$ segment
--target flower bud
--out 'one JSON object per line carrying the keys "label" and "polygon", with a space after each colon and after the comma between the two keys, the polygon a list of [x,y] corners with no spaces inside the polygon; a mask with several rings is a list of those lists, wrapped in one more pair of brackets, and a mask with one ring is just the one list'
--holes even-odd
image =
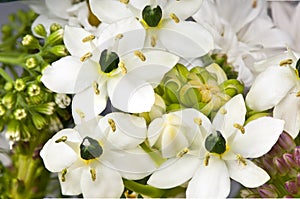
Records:
{"label": "flower bud", "polygon": [[13,88],[14,87],[13,83],[9,82],[6,82],[4,86],[4,89],[7,91],[11,91]]}
{"label": "flower bud", "polygon": [[1,105],[0,106],[0,117],[4,115],[6,112],[5,107]]}
{"label": "flower bud", "polygon": [[53,33],[63,28],[62,27],[61,25],[57,23],[53,23],[52,25],[51,23],[50,29],[50,33]]}
{"label": "flower bud", "polygon": [[287,164],[286,163],[283,158],[277,157],[276,156],[273,160],[274,164],[275,164],[279,174],[283,176],[284,175],[285,175],[289,172],[289,168]]}
{"label": "flower bud", "polygon": [[14,112],[14,116],[16,120],[21,120],[25,118],[26,118],[27,114],[25,110],[26,109],[16,109]]}
{"label": "flower bud", "polygon": [[166,100],[167,100],[169,104],[178,103],[178,98],[179,98],[178,96],[179,90],[181,86],[181,85],[179,81],[174,79],[171,79],[167,82],[166,82],[164,90],[165,88],[165,94]]}
{"label": "flower bud", "polygon": [[11,26],[7,25],[2,25],[1,30],[2,34],[6,36],[11,36],[12,34],[12,30],[13,30]]}
{"label": "flower bud", "polygon": [[294,180],[290,180],[290,181],[285,182],[285,188],[289,193],[293,195],[298,193],[298,188],[297,184]]}
{"label": "flower bud", "polygon": [[170,78],[179,80],[182,83],[186,82],[187,78],[187,77],[189,73],[188,69],[183,65],[181,64],[177,64],[167,73],[166,74],[164,79],[167,80]]}
{"label": "flower bud", "polygon": [[180,110],[183,108],[180,104],[169,104],[171,105],[167,106],[167,110],[166,108],[167,112],[172,112]]}
{"label": "flower bud", "polygon": [[16,96],[12,93],[7,93],[2,99],[2,104],[8,109],[12,109],[16,101]]}
{"label": "flower bud", "polygon": [[276,143],[268,153],[269,155],[274,157],[277,156],[281,156],[285,151],[279,146],[280,145]]}
{"label": "flower bud", "polygon": [[295,158],[300,158],[300,146],[296,146],[294,149],[294,152],[293,153]]}
{"label": "flower bud", "polygon": [[50,34],[46,39],[46,44],[52,45],[53,46],[58,44],[62,44],[63,38],[63,33],[64,33],[63,29],[60,29]]}
{"label": "flower bud", "polygon": [[27,34],[27,35],[23,37],[22,44],[24,46],[30,49],[36,49],[40,48],[40,46],[39,42],[34,36]]}
{"label": "flower bud", "polygon": [[42,37],[46,37],[47,36],[47,32],[44,26],[45,25],[39,24],[38,25],[34,27],[34,30],[36,34]]}
{"label": "flower bud", "polygon": [[166,111],[166,106],[163,100],[159,95],[155,94],[155,102],[151,109],[149,113],[149,118],[150,116],[151,121],[155,119],[156,118],[161,117]]}
{"label": "flower bud", "polygon": [[235,79],[230,79],[223,82],[223,83],[219,85],[219,87],[223,92],[232,97],[238,94],[242,94],[244,90],[244,88],[243,84],[239,81]]}
{"label": "flower bud", "polygon": [[258,188],[258,191],[261,197],[264,198],[277,198],[278,196],[278,194],[276,192],[276,187],[275,189],[274,185],[265,184],[263,185],[262,186]]}
{"label": "flower bud", "polygon": [[29,69],[36,68],[34,67],[38,66],[38,62],[36,58],[32,57],[31,57],[27,59],[26,60],[26,67]]}
{"label": "flower bud", "polygon": [[280,136],[278,140],[278,144],[285,150],[288,152],[291,152],[296,146],[296,145],[293,139],[288,133],[284,132],[280,135]]}
{"label": "flower bud", "polygon": [[50,52],[55,55],[60,57],[64,57],[64,56],[68,55],[68,51],[64,45],[56,45],[49,49],[49,53]]}
{"label": "flower bud", "polygon": [[28,95],[32,97],[35,96],[39,95],[41,90],[41,89],[38,85],[34,84],[31,84],[28,88]]}
{"label": "flower bud", "polygon": [[277,170],[272,161],[272,159],[264,156],[261,161],[263,167],[271,176],[275,176],[277,172]]}
{"label": "flower bud", "polygon": [[64,109],[68,106],[69,106],[71,102],[71,98],[68,95],[64,94],[55,94],[55,102],[60,108]]}
{"label": "flower bud", "polygon": [[293,155],[288,153],[284,153],[283,156],[283,158],[287,165],[288,167],[289,165],[290,169],[293,169],[296,165],[296,161],[295,163],[294,156]]}
{"label": "flower bud", "polygon": [[16,91],[18,91],[19,92],[24,90],[26,86],[26,85],[23,79],[16,79],[15,83],[15,87],[14,85]]}
{"label": "flower bud", "polygon": [[40,104],[33,107],[31,108],[38,112],[42,114],[48,115],[52,115],[54,113],[56,104],[53,102],[49,102],[45,104]]}
{"label": "flower bud", "polygon": [[36,128],[36,129],[40,130],[45,126],[47,125],[47,121],[46,121],[45,117],[44,117],[37,113],[33,113],[35,114],[32,114],[32,119],[33,123]]}
{"label": "flower bud", "polygon": [[188,107],[192,107],[200,101],[201,101],[202,98],[200,93],[198,89],[191,87],[188,83],[181,88],[179,93],[180,101],[182,104]]}

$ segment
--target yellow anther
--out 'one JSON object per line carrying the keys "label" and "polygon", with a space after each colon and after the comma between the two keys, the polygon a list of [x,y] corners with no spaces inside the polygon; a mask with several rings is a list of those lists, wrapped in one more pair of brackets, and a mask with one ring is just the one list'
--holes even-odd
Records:
{"label": "yellow anther", "polygon": [[118,65],[118,67],[120,67],[123,74],[126,74],[127,72],[127,68],[125,67],[125,63],[122,61],[120,61]]}
{"label": "yellow anther", "polygon": [[120,33],[121,34],[117,34],[115,38],[115,40],[119,40],[123,38],[124,35]]}
{"label": "yellow anther", "polygon": [[127,189],[124,193],[125,197],[128,198],[137,198],[137,196],[138,196],[136,192],[131,192],[128,190]]}
{"label": "yellow anther", "polygon": [[134,51],[134,55],[138,57],[141,61],[145,61],[146,59],[145,55],[140,51]]}
{"label": "yellow anther", "polygon": [[93,53],[89,52],[85,54],[80,58],[81,63],[82,62],[84,62],[85,61],[93,55],[91,54]]}
{"label": "yellow anther", "polygon": [[81,110],[77,109],[75,110],[77,114],[78,114],[81,119],[84,119],[85,117],[85,115]]}
{"label": "yellow anther", "polygon": [[91,177],[94,182],[96,179],[96,170],[93,168],[91,168],[90,171]]}
{"label": "yellow anther", "polygon": [[100,95],[100,91],[98,87],[99,86],[97,82],[93,82],[94,93],[97,95]]}
{"label": "yellow anther", "polygon": [[67,136],[62,136],[62,137],[56,140],[55,143],[58,143],[67,141]]}
{"label": "yellow anther", "polygon": [[108,119],[108,123],[110,126],[113,132],[117,131],[116,130],[116,125],[113,119]]}
{"label": "yellow anther", "polygon": [[227,110],[225,108],[221,108],[220,111],[220,113],[224,115],[227,114]]}
{"label": "yellow anther", "polygon": [[257,0],[253,0],[252,3],[252,8],[256,8],[257,6]]}
{"label": "yellow anther", "polygon": [[242,163],[245,167],[247,164],[247,163],[245,159],[239,154],[237,154],[236,157],[239,163]]}
{"label": "yellow anther", "polygon": [[177,157],[181,157],[189,152],[189,149],[187,148],[185,148],[177,154]]}
{"label": "yellow anther", "polygon": [[82,41],[83,43],[91,41],[96,38],[95,37],[94,35],[90,35],[85,37],[82,39]]}
{"label": "yellow anther", "polygon": [[129,0],[120,0],[121,3],[128,4],[129,2]]}
{"label": "yellow anther", "polygon": [[300,97],[300,92],[299,90],[296,94],[296,97]]}
{"label": "yellow anther", "polygon": [[65,182],[66,180],[67,169],[66,168],[62,170],[61,174],[61,178],[62,182]]}
{"label": "yellow anther", "polygon": [[154,47],[156,46],[157,42],[157,37],[154,35],[152,35],[151,38],[151,46]]}
{"label": "yellow anther", "polygon": [[245,130],[243,126],[239,124],[236,123],[232,126],[234,127],[241,131],[242,134],[246,133],[245,132]]}
{"label": "yellow anther", "polygon": [[194,118],[194,122],[199,125],[202,125],[202,119],[200,118]]}
{"label": "yellow anther", "polygon": [[281,66],[289,65],[293,63],[293,60],[291,59],[285,59],[287,60],[283,60],[278,64]]}
{"label": "yellow anther", "polygon": [[204,160],[204,166],[208,166],[210,157],[210,155],[211,154],[207,153]]}
{"label": "yellow anther", "polygon": [[178,17],[173,13],[170,13],[170,17],[175,23],[179,23],[180,21]]}

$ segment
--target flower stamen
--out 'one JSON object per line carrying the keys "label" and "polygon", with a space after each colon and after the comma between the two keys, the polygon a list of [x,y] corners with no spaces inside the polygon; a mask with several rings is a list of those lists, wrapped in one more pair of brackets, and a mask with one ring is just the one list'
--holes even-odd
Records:
{"label": "flower stamen", "polygon": [[120,33],[121,34],[118,34],[115,36],[115,40],[119,40],[123,38],[124,36],[124,35]]}
{"label": "flower stamen", "polygon": [[120,66],[122,73],[122,74],[126,74],[127,72],[127,68],[125,67],[125,63],[122,61],[120,61],[118,65],[119,68]]}
{"label": "flower stamen", "polygon": [[253,0],[252,3],[252,8],[256,8],[257,6],[257,0]]}
{"label": "flower stamen", "polygon": [[134,55],[138,57],[140,60],[144,62],[146,59],[145,55],[140,51],[134,51]]}
{"label": "flower stamen", "polygon": [[113,132],[117,131],[116,130],[116,125],[113,119],[108,119],[108,123],[110,126]]}
{"label": "flower stamen", "polygon": [[67,140],[67,136],[62,136],[62,137],[56,140],[55,143],[66,142]]}
{"label": "flower stamen", "polygon": [[94,182],[96,179],[96,170],[93,168],[91,168],[90,171],[91,177]]}
{"label": "flower stamen", "polygon": [[227,111],[224,107],[220,109],[220,113],[224,115],[227,114]]}
{"label": "flower stamen", "polygon": [[120,2],[127,5],[129,2],[129,0],[120,0]]}
{"label": "flower stamen", "polygon": [[282,66],[284,66],[289,65],[293,63],[293,60],[291,59],[288,59],[280,61],[279,65]]}
{"label": "flower stamen", "polygon": [[77,114],[78,114],[81,119],[84,119],[85,118],[85,114],[79,109],[77,109],[75,110]]}
{"label": "flower stamen", "polygon": [[239,124],[236,123],[232,126],[234,127],[241,131],[242,134],[246,133],[245,132],[245,130],[243,126]]}
{"label": "flower stamen", "polygon": [[170,17],[175,23],[179,23],[180,22],[179,18],[174,14],[176,13],[170,13],[169,17],[170,15]]}
{"label": "flower stamen", "polygon": [[189,149],[187,148],[185,148],[177,154],[177,157],[183,157],[183,155],[187,154],[189,151]]}
{"label": "flower stamen", "polygon": [[82,40],[83,43],[91,41],[95,39],[95,36],[94,35],[91,35],[84,37]]}
{"label": "flower stamen", "polygon": [[156,46],[157,42],[157,37],[154,35],[152,35],[151,38],[151,46],[154,47]]}
{"label": "flower stamen", "polygon": [[100,91],[98,87],[99,86],[97,82],[95,82],[97,81],[93,82],[94,93],[97,95],[100,95]]}
{"label": "flower stamen", "polygon": [[204,162],[204,166],[208,166],[210,157],[210,155],[208,152],[205,156]]}
{"label": "flower stamen", "polygon": [[92,57],[92,53],[91,52],[89,52],[85,54],[80,58],[81,63],[82,62],[83,62],[87,60],[88,58]]}
{"label": "flower stamen", "polygon": [[200,118],[194,118],[194,122],[199,125],[202,125],[202,119]]}
{"label": "flower stamen", "polygon": [[247,164],[247,163],[245,159],[246,158],[244,158],[239,154],[237,154],[236,157],[240,165],[241,162],[245,167]]}
{"label": "flower stamen", "polygon": [[296,94],[296,97],[300,97],[300,92],[299,90]]}
{"label": "flower stamen", "polygon": [[62,170],[61,174],[61,178],[62,182],[65,182],[66,181],[66,177],[65,177],[67,173],[67,169],[66,168]]}

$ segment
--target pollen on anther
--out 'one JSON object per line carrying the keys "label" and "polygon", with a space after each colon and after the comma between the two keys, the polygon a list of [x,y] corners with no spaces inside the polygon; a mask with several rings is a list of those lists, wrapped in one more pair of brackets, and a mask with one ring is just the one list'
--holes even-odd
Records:
{"label": "pollen on anther", "polygon": [[200,118],[194,118],[194,122],[199,125],[202,125],[202,119]]}
{"label": "pollen on anther", "polygon": [[279,65],[282,66],[284,66],[289,65],[293,63],[293,60],[291,59],[288,59],[280,61]]}
{"label": "pollen on anther", "polygon": [[55,143],[66,142],[67,140],[67,136],[62,136],[62,137],[56,140]]}
{"label": "pollen on anther", "polygon": [[152,35],[151,38],[151,46],[154,47],[155,47],[157,43],[157,39],[155,35]]}
{"label": "pollen on anther", "polygon": [[110,126],[113,132],[117,131],[116,130],[116,125],[113,119],[108,119],[108,123]]}
{"label": "pollen on anther", "polygon": [[100,95],[100,91],[98,87],[99,86],[97,82],[94,82],[93,84],[94,92],[96,95]]}
{"label": "pollen on anther", "polygon": [[93,53],[89,52],[85,54],[80,58],[81,63],[82,62],[84,62],[85,61],[93,55],[91,54]]}
{"label": "pollen on anther", "polygon": [[124,35],[120,33],[121,34],[117,34],[115,37],[115,40],[119,40],[123,38]]}
{"label": "pollen on anther", "polygon": [[82,41],[83,43],[91,41],[96,38],[95,37],[94,35],[90,35],[88,36],[83,38]]}
{"label": "pollen on anther", "polygon": [[175,23],[179,23],[180,21],[178,17],[173,13],[172,14],[171,12],[170,17]]}
{"label": "pollen on anther", "polygon": [[245,167],[247,164],[247,163],[245,159],[239,154],[237,154],[236,157],[239,163],[242,163]]}
{"label": "pollen on anther", "polygon": [[252,8],[256,8],[257,6],[257,0],[253,0],[252,3]]}
{"label": "pollen on anther", "polygon": [[66,177],[65,177],[67,173],[67,169],[66,168],[62,170],[61,174],[61,178],[62,182],[65,182],[66,181]]}
{"label": "pollen on anther", "polygon": [[138,57],[141,61],[145,61],[146,59],[145,55],[140,51],[134,51],[134,55]]}
{"label": "pollen on anther", "polygon": [[81,110],[77,109],[75,110],[77,114],[78,114],[81,119],[84,119],[85,117],[85,115]]}
{"label": "pollen on anther", "polygon": [[120,0],[121,3],[128,4],[129,2],[129,0]]}
{"label": "pollen on anther", "polygon": [[300,92],[299,90],[296,94],[296,97],[300,97]]}
{"label": "pollen on anther", "polygon": [[183,155],[187,154],[189,151],[189,149],[187,148],[185,148],[177,154],[177,157],[183,157]]}
{"label": "pollen on anther", "polygon": [[207,153],[204,160],[204,166],[208,166],[210,157],[210,155],[211,154]]}
{"label": "pollen on anther", "polygon": [[239,124],[236,123],[232,126],[234,127],[241,131],[242,134],[246,133],[245,132],[245,130],[243,126]]}
{"label": "pollen on anther", "polygon": [[120,67],[123,74],[126,74],[127,72],[127,68],[125,66],[124,62],[120,61],[118,65],[118,67]]}
{"label": "pollen on anther", "polygon": [[221,108],[220,111],[220,113],[224,115],[227,114],[227,110],[225,108]]}
{"label": "pollen on anther", "polygon": [[91,168],[90,171],[91,177],[94,182],[96,179],[96,170],[93,168]]}

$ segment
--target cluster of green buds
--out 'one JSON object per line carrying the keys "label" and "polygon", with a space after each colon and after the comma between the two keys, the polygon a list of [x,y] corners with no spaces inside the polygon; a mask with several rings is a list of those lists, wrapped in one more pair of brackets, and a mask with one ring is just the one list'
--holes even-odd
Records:
{"label": "cluster of green buds", "polygon": [[184,65],[178,64],[165,75],[159,86],[155,89],[156,93],[162,97],[166,105],[167,112],[175,111],[184,108],[194,108],[202,112],[209,117],[213,117],[219,109],[223,105],[234,96],[238,94],[243,93],[244,87],[242,83],[235,79],[227,79],[227,76],[219,65],[214,63],[205,67],[196,66],[189,71]]}
{"label": "cluster of green buds", "polygon": [[255,163],[266,171],[267,171],[271,178],[267,183],[257,188],[249,189],[242,189],[240,193],[242,197],[252,198],[256,197],[269,198],[300,198],[300,146],[296,146],[295,142],[290,135],[283,131],[277,142],[269,152],[263,156],[259,158],[254,161]]}
{"label": "cluster of green buds", "polygon": [[226,74],[229,80],[230,79],[237,79],[238,75],[238,72],[234,71],[234,67],[229,63],[228,62],[228,58],[226,54],[215,54],[211,55],[211,57],[215,63],[216,63],[223,69]]}

